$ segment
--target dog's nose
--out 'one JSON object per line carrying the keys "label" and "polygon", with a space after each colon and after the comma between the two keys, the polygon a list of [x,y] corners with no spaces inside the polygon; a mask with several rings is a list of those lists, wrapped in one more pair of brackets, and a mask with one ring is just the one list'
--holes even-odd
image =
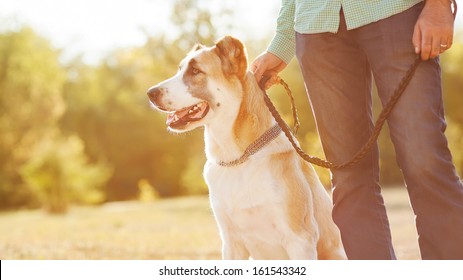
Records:
{"label": "dog's nose", "polygon": [[151,87],[147,92],[147,94],[151,102],[155,105],[159,105],[159,101],[162,95],[162,91],[163,92],[159,87],[155,86],[153,87]]}
{"label": "dog's nose", "polygon": [[157,99],[159,95],[160,97],[161,91],[162,90],[158,89],[160,88],[155,86],[148,89],[147,94],[150,99],[150,100]]}
{"label": "dog's nose", "polygon": [[149,89],[148,88],[147,94],[152,104],[161,110],[165,110],[161,103],[161,99],[164,93],[164,90],[161,88],[157,86],[154,86]]}

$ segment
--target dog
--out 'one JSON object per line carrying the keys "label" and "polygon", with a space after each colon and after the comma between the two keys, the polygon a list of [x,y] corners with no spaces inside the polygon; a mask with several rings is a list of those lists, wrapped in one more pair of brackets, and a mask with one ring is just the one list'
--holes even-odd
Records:
{"label": "dog", "polygon": [[147,93],[152,107],[167,114],[166,124],[171,132],[180,133],[204,126],[205,149],[207,161],[204,167],[204,177],[209,188],[210,202],[219,229],[222,242],[222,259],[346,259],[339,232],[331,217],[332,206],[330,198],[311,165],[299,158],[265,106],[261,90],[248,66],[246,51],[242,41],[227,35],[210,48],[198,44],[181,62],[178,71],[173,77],[150,88]]}

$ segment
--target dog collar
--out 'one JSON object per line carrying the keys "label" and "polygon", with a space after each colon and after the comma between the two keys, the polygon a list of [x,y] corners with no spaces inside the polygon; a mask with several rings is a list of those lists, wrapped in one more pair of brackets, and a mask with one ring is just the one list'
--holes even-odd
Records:
{"label": "dog collar", "polygon": [[255,154],[272,141],[281,133],[282,129],[278,124],[276,124],[268,130],[252,143],[248,146],[241,157],[232,161],[224,162],[226,161],[220,161],[216,163],[219,165],[225,167],[231,167],[239,165],[247,161],[249,157]]}

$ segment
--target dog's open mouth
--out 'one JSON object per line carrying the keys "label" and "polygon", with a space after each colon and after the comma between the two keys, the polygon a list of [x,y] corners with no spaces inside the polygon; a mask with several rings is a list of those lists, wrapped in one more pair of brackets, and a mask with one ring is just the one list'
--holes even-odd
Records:
{"label": "dog's open mouth", "polygon": [[207,102],[202,102],[197,104],[190,107],[185,108],[181,110],[172,112],[168,114],[166,123],[169,127],[174,128],[180,127],[192,122],[198,121],[204,118],[207,114],[209,110],[209,106]]}

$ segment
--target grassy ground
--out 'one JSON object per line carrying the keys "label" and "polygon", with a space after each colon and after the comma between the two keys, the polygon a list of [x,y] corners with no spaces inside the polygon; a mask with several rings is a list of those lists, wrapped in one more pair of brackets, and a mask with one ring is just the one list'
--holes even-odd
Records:
{"label": "grassy ground", "polygon": [[[134,202],[112,203],[97,207],[75,207],[66,216],[50,216],[39,210],[0,213],[0,259],[183,259],[220,259],[220,250],[221,244],[217,228],[210,209],[207,197],[190,197],[186,198],[167,199],[149,203]],[[392,228],[395,247],[399,259],[419,259],[419,254],[413,217],[404,188],[391,188],[384,191]]]}

